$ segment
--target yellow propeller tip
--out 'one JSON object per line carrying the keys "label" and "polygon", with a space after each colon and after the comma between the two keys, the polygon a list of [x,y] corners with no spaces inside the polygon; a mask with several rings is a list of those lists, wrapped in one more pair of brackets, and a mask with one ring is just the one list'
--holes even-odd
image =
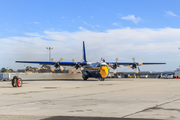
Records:
{"label": "yellow propeller tip", "polygon": [[108,66],[110,66],[110,63],[108,63]]}
{"label": "yellow propeller tip", "polygon": [[65,68],[64,68],[62,69],[60,70],[63,71],[64,71]]}

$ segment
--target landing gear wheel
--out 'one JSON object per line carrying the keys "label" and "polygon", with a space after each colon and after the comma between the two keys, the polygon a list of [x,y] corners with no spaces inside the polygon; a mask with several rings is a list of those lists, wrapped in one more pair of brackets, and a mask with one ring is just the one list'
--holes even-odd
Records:
{"label": "landing gear wheel", "polygon": [[83,80],[87,81],[88,77],[83,77]]}
{"label": "landing gear wheel", "polygon": [[89,77],[82,76],[82,77],[85,82],[88,78]]}
{"label": "landing gear wheel", "polygon": [[99,78],[100,81],[104,81],[106,79],[102,78]]}

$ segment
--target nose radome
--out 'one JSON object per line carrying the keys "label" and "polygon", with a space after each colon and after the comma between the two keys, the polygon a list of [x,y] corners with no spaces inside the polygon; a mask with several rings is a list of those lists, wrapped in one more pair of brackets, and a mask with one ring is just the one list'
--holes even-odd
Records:
{"label": "nose radome", "polygon": [[109,68],[105,66],[103,66],[102,68],[101,66],[100,73],[102,78],[104,78],[108,75],[109,71]]}

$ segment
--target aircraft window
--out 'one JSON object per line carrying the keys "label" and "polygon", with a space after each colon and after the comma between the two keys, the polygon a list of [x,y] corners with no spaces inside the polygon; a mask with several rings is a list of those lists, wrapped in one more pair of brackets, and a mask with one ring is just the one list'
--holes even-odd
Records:
{"label": "aircraft window", "polygon": [[95,67],[95,64],[93,63],[89,65],[91,66],[89,67]]}
{"label": "aircraft window", "polygon": [[93,67],[97,67],[98,65],[98,63],[93,63],[89,66]]}
{"label": "aircraft window", "polygon": [[100,65],[103,66],[108,66],[106,65]]}
{"label": "aircraft window", "polygon": [[94,63],[90,64],[90,67],[96,67],[107,66],[106,64],[102,64],[98,62],[96,63]]}
{"label": "aircraft window", "polygon": [[101,65],[102,64],[98,64],[97,67],[100,67]]}

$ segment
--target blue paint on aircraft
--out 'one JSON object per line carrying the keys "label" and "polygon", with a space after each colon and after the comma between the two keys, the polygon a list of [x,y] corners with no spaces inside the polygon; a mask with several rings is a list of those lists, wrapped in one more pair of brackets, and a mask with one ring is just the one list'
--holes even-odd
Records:
{"label": "blue paint on aircraft", "polygon": [[86,60],[86,56],[85,47],[84,40],[83,42],[83,58],[86,63],[87,61]]}
{"label": "blue paint on aircraft", "polygon": [[[94,67],[102,67],[104,66],[109,67],[106,65],[123,65],[125,66],[132,65],[132,69],[136,68],[136,66],[143,65],[150,65],[163,64],[167,64],[165,63],[142,63],[138,64],[140,63],[128,62],[106,62],[100,63],[102,62],[87,63],[86,57],[85,44],[83,40],[83,56],[84,62],[60,62],[44,61],[15,61],[18,63],[30,63],[39,64],[52,65],[57,66],[55,65],[62,66],[75,66],[76,70],[77,69],[81,67],[85,69],[83,70],[82,71],[83,76],[82,76],[84,80],[88,80],[86,79],[90,77],[95,78],[102,78],[101,72],[102,74],[103,70],[102,71],[98,68],[91,68]],[[116,66],[115,70],[117,68]],[[109,74],[109,71],[108,72]]]}

